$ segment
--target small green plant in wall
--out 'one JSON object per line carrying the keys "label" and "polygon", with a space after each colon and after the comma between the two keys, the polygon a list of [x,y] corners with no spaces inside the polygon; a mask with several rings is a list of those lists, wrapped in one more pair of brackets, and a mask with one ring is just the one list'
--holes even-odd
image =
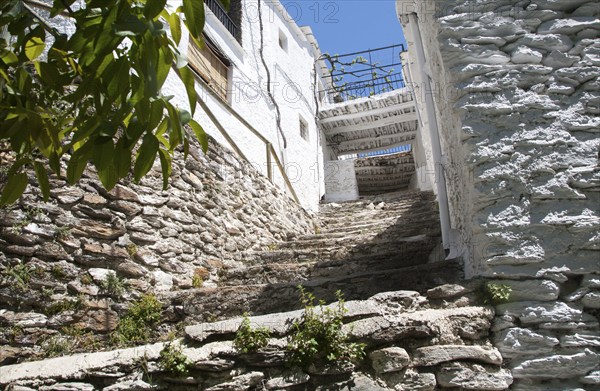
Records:
{"label": "small green plant in wall", "polygon": [[248,314],[245,313],[243,320],[238,329],[233,344],[234,348],[241,353],[247,354],[248,353],[254,353],[267,346],[270,336],[270,331],[266,328],[261,327],[259,328],[252,328]]}
{"label": "small green plant in wall", "polygon": [[127,252],[129,255],[132,258],[136,256],[138,252],[138,248],[136,244],[134,243],[129,243],[126,247]]}
{"label": "small green plant in wall", "polygon": [[106,278],[101,282],[100,286],[103,291],[107,294],[114,297],[120,297],[124,293],[125,289],[125,282],[121,279],[114,272],[110,272],[112,273],[107,274]]}
{"label": "small green plant in wall", "polygon": [[489,303],[496,304],[500,304],[509,302],[512,291],[512,289],[509,285],[492,282],[488,282],[485,286],[488,298],[485,300]]}
{"label": "small green plant in wall", "polygon": [[350,342],[347,335],[343,330],[343,316],[346,311],[344,298],[340,291],[336,292],[338,303],[332,307],[326,307],[324,301],[319,301],[315,305],[316,299],[312,293],[306,291],[303,286],[298,286],[301,296],[301,301],[304,307],[304,312],[301,318],[292,324],[287,346],[288,360],[289,364],[307,368],[312,364],[318,365],[349,362],[362,359],[365,355],[365,344]]}
{"label": "small green plant in wall", "polygon": [[149,294],[141,297],[137,302],[133,303],[124,316],[120,319],[116,330],[112,335],[113,344],[123,346],[128,346],[148,342],[156,326],[161,319],[162,311],[162,305],[154,295]]}
{"label": "small green plant in wall", "polygon": [[189,371],[189,361],[186,355],[182,351],[181,345],[175,343],[172,341],[167,343],[160,353],[160,359],[159,363],[163,370],[173,375],[180,377],[186,376]]}

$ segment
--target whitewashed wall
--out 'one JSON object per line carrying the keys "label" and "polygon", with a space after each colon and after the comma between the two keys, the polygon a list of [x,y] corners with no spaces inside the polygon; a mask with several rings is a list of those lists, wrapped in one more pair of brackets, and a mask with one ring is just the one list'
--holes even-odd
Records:
{"label": "whitewashed wall", "polygon": [[579,0],[484,1],[472,0],[399,0],[398,9],[407,31],[409,14],[417,17],[427,61],[425,70],[435,82],[433,92],[443,150],[447,156],[448,192],[454,226],[461,230],[467,276],[492,278],[494,284],[506,290],[507,303],[496,303],[496,318],[492,327],[493,338],[515,380],[510,390],[597,390],[600,383],[600,351],[598,321],[600,305],[600,65],[600,8],[597,1]]}
{"label": "whitewashed wall", "polygon": [[347,160],[339,160],[327,161],[325,164],[325,187],[326,189],[325,200],[329,202],[335,202],[350,201],[359,199],[359,194],[354,163],[355,163],[355,159],[349,159]]}
{"label": "whitewashed wall", "polygon": [[[278,1],[261,2],[261,11],[263,26],[263,54],[269,70],[271,90],[274,102],[269,95],[267,88],[267,73],[260,56],[261,32],[258,14],[259,7],[257,0],[244,0],[243,4],[242,31],[242,46],[237,43],[208,9],[205,31],[222,50],[233,63],[231,70],[231,87],[228,98],[230,106],[272,143],[285,167],[288,176],[304,208],[315,212],[324,190],[321,138],[315,119],[316,105],[314,99],[314,62],[317,55],[306,37]],[[198,83],[197,88],[203,91],[203,99],[248,159],[266,176],[266,145],[241,123],[215,98]],[[184,108],[188,107],[182,83],[172,74],[166,82],[165,94],[175,95],[176,104]],[[198,109],[195,117],[208,133],[224,145],[228,143],[205,113]],[[300,117],[308,124],[308,140],[303,139],[300,135]],[[286,187],[278,169],[274,167],[274,180],[282,189]],[[279,46],[279,32],[287,37],[287,53]],[[281,127],[284,137],[278,132],[275,103],[279,108],[281,115]],[[180,47],[183,53],[187,51],[189,36],[184,33]]]}

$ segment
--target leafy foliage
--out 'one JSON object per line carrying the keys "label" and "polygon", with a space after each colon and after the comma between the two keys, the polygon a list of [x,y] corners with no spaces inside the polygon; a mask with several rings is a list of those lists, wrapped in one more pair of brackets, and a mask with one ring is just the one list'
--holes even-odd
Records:
{"label": "leafy foliage", "polygon": [[160,353],[160,359],[159,363],[162,368],[167,372],[177,376],[184,376],[188,374],[189,370],[189,361],[187,357],[183,354],[181,346],[178,344],[173,344],[173,342],[168,342],[165,346]]}
{"label": "leafy foliage", "polygon": [[162,305],[154,295],[149,294],[143,296],[130,307],[125,315],[120,319],[116,330],[112,336],[113,342],[119,345],[131,345],[148,342],[153,330],[160,320],[162,312]]}
{"label": "leafy foliage", "polygon": [[117,276],[115,272],[110,272],[105,279],[101,282],[100,286],[104,292],[111,296],[116,297],[120,297],[124,293],[125,289],[125,282]]}
{"label": "leafy foliage", "polygon": [[247,314],[244,314],[244,318],[237,331],[233,344],[234,348],[240,352],[245,354],[250,353],[254,353],[267,346],[270,336],[270,331],[266,328],[261,327],[259,328],[252,328]]}
{"label": "leafy foliage", "polygon": [[303,286],[297,286],[301,294],[301,301],[304,307],[304,312],[300,320],[295,321],[291,328],[292,332],[288,338],[288,362],[292,365],[297,365],[303,368],[307,368],[312,364],[318,365],[337,362],[346,362],[364,358],[365,344],[349,342],[347,336],[342,329],[343,323],[343,316],[346,311],[343,296],[340,291],[335,292],[338,300],[336,307],[325,307],[323,301],[318,301],[318,307],[315,306],[316,297],[311,293],[306,291]]}
{"label": "leafy foliage", "polygon": [[[192,119],[198,97],[185,58],[178,50],[182,19],[186,23],[193,39],[201,46],[204,21],[204,6],[200,0],[183,0],[183,6],[175,10],[166,9],[166,0],[85,0],[85,6],[75,7],[75,0],[53,0],[50,16],[67,18],[75,25],[75,32],[69,36],[56,30],[29,5],[27,0],[4,0],[0,6],[0,26],[6,27],[8,34],[0,34],[0,140],[9,143],[13,158],[0,199],[0,205],[10,204],[21,196],[29,181],[27,173],[32,168],[45,200],[49,197],[49,169],[59,176],[65,174],[70,183],[77,182],[91,161],[103,186],[110,190],[121,179],[131,175],[138,181],[149,171],[158,155],[162,167],[164,188],[168,183],[174,149],[182,145],[187,155],[189,141],[183,125],[190,125],[206,152],[207,139],[202,127]],[[185,84],[192,114],[175,107],[168,96],[161,94],[161,88],[173,66]],[[69,157],[65,172],[60,161]],[[167,29],[160,18],[169,25]]]}
{"label": "leafy foliage", "polygon": [[489,297],[489,301],[494,304],[498,304],[505,303],[510,301],[510,296],[512,292],[512,288],[509,286],[504,284],[492,283],[490,282],[485,285],[485,288]]}

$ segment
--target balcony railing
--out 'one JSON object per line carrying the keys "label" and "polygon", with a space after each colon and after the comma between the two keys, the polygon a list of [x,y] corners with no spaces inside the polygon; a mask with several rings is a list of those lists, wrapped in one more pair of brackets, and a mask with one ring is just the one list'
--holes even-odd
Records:
{"label": "balcony railing", "polygon": [[232,36],[236,38],[236,40],[240,41],[240,29],[228,14],[226,10],[222,6],[218,0],[204,0],[204,2],[219,20]]}
{"label": "balcony railing", "polygon": [[341,102],[357,98],[371,96],[401,88],[405,86],[402,73],[402,65],[400,59],[400,53],[405,51],[404,45],[399,44],[381,48],[340,55],[333,55],[325,54],[320,57],[328,64],[329,73],[325,77],[328,86],[323,92],[328,96],[330,101]]}

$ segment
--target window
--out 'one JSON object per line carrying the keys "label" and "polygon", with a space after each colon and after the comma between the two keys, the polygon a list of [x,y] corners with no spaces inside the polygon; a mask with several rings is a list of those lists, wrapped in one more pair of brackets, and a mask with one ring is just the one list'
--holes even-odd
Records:
{"label": "window", "polygon": [[229,60],[218,50],[217,46],[212,43],[209,38],[204,36],[205,44],[203,48],[199,48],[191,39],[189,45],[188,54],[189,64],[217,95],[226,100],[227,98],[228,80],[228,76],[230,64]]}
{"label": "window", "polygon": [[300,134],[303,139],[307,141],[308,141],[309,137],[308,128],[308,123],[301,117],[299,120],[299,124]]}
{"label": "window", "polygon": [[280,29],[279,32],[279,44],[280,48],[284,50],[286,53],[288,50],[288,40],[284,32]]}

